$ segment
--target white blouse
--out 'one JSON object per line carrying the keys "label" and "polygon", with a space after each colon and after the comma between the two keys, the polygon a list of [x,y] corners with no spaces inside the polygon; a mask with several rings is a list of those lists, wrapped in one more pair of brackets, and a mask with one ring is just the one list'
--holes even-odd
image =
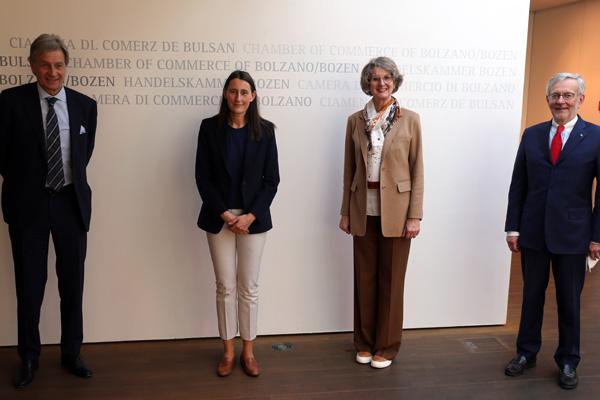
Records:
{"label": "white blouse", "polygon": [[[367,182],[380,182],[381,157],[384,141],[384,136],[382,131],[378,126],[370,132],[371,140],[371,148],[368,152],[367,157]],[[366,211],[369,216],[381,216],[380,205],[380,193],[378,188],[376,189],[367,189],[367,207]]]}

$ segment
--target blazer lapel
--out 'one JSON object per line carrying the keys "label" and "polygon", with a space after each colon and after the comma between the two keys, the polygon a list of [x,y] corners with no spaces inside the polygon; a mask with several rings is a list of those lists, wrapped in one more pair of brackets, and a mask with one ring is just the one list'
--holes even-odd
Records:
{"label": "blazer lapel", "polygon": [[552,124],[551,120],[548,123],[544,125],[539,133],[538,138],[538,144],[540,147],[545,160],[549,163],[551,163],[550,154],[549,134]]}
{"label": "blazer lapel", "polygon": [[37,83],[33,83],[31,86],[31,92],[26,101],[28,101],[27,110],[31,121],[38,121],[33,123],[35,129],[34,133],[38,142],[40,151],[42,156],[42,159],[47,160],[47,155],[45,133],[45,122],[43,119],[40,101],[39,93],[37,89]]}
{"label": "blazer lapel", "polygon": [[[70,141],[71,166],[78,165],[80,153],[77,150],[77,137],[80,133],[81,125],[81,117],[82,113],[79,106],[69,89],[65,88],[67,102],[67,106],[69,117],[69,129],[70,133],[69,137]],[[73,171],[75,169],[72,167]]]}
{"label": "blazer lapel", "polygon": [[362,156],[365,168],[367,164],[367,157],[368,149],[367,151],[368,143],[368,139],[366,133],[366,123],[364,119],[364,115],[361,113],[358,119],[357,133],[359,137],[358,138]]}
{"label": "blazer lapel", "polygon": [[586,135],[585,128],[586,123],[579,117],[577,122],[570,134],[569,137],[562,150],[557,161],[557,164],[561,163],[573,150],[577,145],[583,141]]}
{"label": "blazer lapel", "polygon": [[393,124],[390,130],[385,136],[384,144],[383,146],[381,159],[383,161],[388,150],[391,147],[394,140],[398,135],[400,131],[401,119],[400,117],[394,124]]}

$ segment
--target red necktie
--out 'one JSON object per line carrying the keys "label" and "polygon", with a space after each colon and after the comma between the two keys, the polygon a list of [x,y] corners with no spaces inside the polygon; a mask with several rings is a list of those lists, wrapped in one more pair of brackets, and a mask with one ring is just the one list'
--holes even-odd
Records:
{"label": "red necktie", "polygon": [[550,150],[551,160],[552,164],[556,164],[562,149],[562,141],[561,134],[564,130],[564,125],[558,125],[556,132],[553,138],[551,143]]}

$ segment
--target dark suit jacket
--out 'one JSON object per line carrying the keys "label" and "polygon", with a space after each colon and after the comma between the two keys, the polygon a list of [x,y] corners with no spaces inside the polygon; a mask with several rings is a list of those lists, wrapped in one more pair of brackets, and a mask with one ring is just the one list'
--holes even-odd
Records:
{"label": "dark suit jacket", "polygon": [[[579,118],[570,135],[555,166],[550,163],[549,142],[549,132],[551,128],[551,120],[525,129],[517,154],[509,194],[508,208],[505,231],[520,231],[519,246],[539,250],[546,248],[553,254],[586,254],[590,241],[600,242],[600,218],[597,207],[592,208],[592,183],[600,174],[600,127]],[[600,192],[597,187],[595,195],[595,205],[600,199]]]}
{"label": "dark suit jacket", "polygon": [[[3,177],[2,194],[2,208],[5,221],[13,226],[29,226],[48,217],[48,206],[45,194],[45,183],[47,171],[47,157],[41,108],[36,82],[8,89],[0,93],[0,173]],[[87,182],[86,169],[94,147],[97,116],[97,106],[95,100],[65,87],[69,117],[72,178],[84,230],[89,230],[91,211],[91,191]],[[82,126],[86,133],[82,133]]]}
{"label": "dark suit jacket", "polygon": [[[195,173],[197,186],[203,202],[198,220],[198,226],[205,231],[216,234],[222,229],[224,222],[219,216],[228,209],[226,202],[229,188],[229,176],[225,159],[226,145],[224,133],[218,129],[217,115],[202,121],[198,137],[198,142]],[[277,149],[273,125],[268,123],[260,141],[256,141],[252,137],[248,138],[244,161],[244,172],[242,186],[242,196],[244,213],[253,213],[257,219],[249,226],[250,233],[259,233],[267,231],[272,228],[271,214],[269,209],[277,190],[280,179],[279,174]]]}

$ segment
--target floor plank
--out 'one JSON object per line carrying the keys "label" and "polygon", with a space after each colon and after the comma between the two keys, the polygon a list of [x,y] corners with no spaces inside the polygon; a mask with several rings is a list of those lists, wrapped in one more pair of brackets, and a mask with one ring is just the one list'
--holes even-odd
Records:
{"label": "floor plank", "polygon": [[[583,299],[582,324],[582,362],[579,369],[580,385],[575,391],[565,392],[556,385],[557,371],[552,356],[557,343],[557,323],[553,283],[549,286],[543,332],[543,346],[538,358],[538,366],[519,378],[508,378],[503,373],[504,364],[512,357],[519,317],[522,286],[517,257],[513,261],[507,322],[505,326],[409,330],[405,331],[403,343],[399,356],[390,369],[378,370],[356,364],[353,360],[352,338],[351,333],[260,337],[257,341],[256,353],[263,367],[263,374],[258,378],[250,378],[244,375],[238,364],[229,378],[218,378],[214,371],[221,352],[218,339],[90,344],[84,346],[85,357],[96,375],[88,381],[73,377],[58,367],[59,346],[44,346],[40,369],[33,384],[24,390],[13,390],[10,380],[18,363],[15,349],[11,347],[0,348],[0,399],[82,399],[139,400],[168,399],[178,400],[197,399],[289,400],[304,399],[324,400],[383,399],[596,399],[600,391],[600,350],[596,344],[600,341],[600,284],[599,271],[588,274]],[[289,351],[275,350],[277,343],[290,343],[294,347]]]}

